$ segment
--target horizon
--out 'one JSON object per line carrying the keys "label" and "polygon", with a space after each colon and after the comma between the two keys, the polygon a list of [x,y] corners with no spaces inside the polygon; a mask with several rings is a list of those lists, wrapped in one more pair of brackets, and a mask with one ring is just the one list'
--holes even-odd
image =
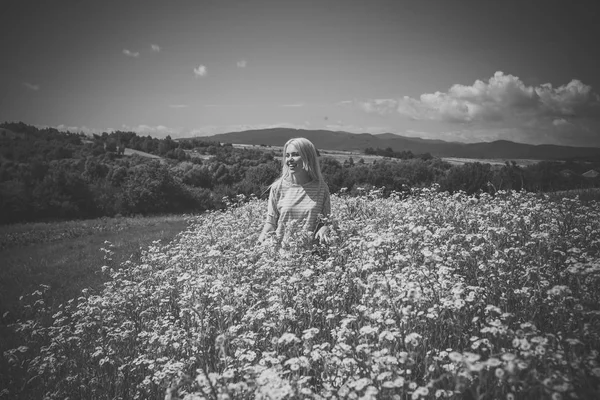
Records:
{"label": "horizon", "polygon": [[[259,129],[252,129],[241,131],[235,131],[219,133],[211,135],[171,137],[172,140],[212,139],[216,136],[223,135],[249,132],[260,131],[283,129],[302,131],[324,131],[336,133],[352,134],[361,135],[365,134],[374,136],[389,135],[394,135],[402,138],[417,139],[428,141],[442,141],[447,143],[474,144],[505,142],[514,143],[519,145],[540,146],[553,146],[577,148],[595,148],[600,149],[600,145],[596,146],[586,146],[566,145],[546,143],[533,144],[514,141],[500,138],[488,141],[470,142],[449,141],[449,140],[430,138],[428,139],[416,136],[407,136],[389,132],[376,133],[360,132],[335,131],[324,129],[291,128],[276,126],[272,127]],[[171,135],[159,136],[159,137],[129,130],[117,130],[92,132],[76,131],[72,131],[68,129],[60,129],[56,127],[41,125],[42,126],[30,125],[40,129],[58,129],[59,131],[85,135],[87,138],[92,138],[94,134],[99,135],[103,133],[111,134],[118,131],[125,132],[131,132],[141,137],[149,136],[159,139],[163,139]],[[2,123],[22,123],[29,125],[23,121],[5,121]],[[244,144],[242,143],[231,143],[234,144]],[[322,149],[326,151],[331,149]]]}
{"label": "horizon", "polygon": [[406,137],[467,143],[491,142],[501,140],[524,144],[600,147],[600,57],[594,43],[600,28],[595,22],[600,15],[588,0],[566,5],[559,0],[522,2],[508,0],[500,7],[471,0],[411,2],[395,0],[353,1],[283,1],[267,0],[243,1],[183,0],[174,4],[153,0],[110,1],[69,0],[53,3],[30,0],[7,0],[4,29],[12,34],[0,37],[0,49],[7,59],[0,67],[0,121],[22,121],[30,125],[92,134],[120,130],[161,138],[199,137],[257,129],[282,128],[377,134],[390,133]]}

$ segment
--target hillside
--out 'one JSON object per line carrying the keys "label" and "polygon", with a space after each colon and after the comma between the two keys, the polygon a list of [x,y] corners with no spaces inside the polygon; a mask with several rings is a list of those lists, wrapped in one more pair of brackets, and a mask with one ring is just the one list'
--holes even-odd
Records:
{"label": "hillside", "polygon": [[356,134],[340,131],[316,130],[303,130],[284,128],[273,128],[261,130],[252,130],[214,135],[202,139],[227,143],[233,143],[276,146],[282,146],[289,139],[295,137],[304,137],[310,140],[320,149],[355,151],[363,151],[367,148],[391,148],[396,151],[410,151],[416,154],[430,153],[432,156],[486,159],[525,159],[552,160],[578,158],[600,158],[600,148],[586,147],[576,147],[552,145],[532,145],[502,140],[490,142],[471,143],[448,142],[440,140],[433,140],[401,136],[390,133],[377,135],[367,134]]}
{"label": "hillside", "polygon": [[[41,129],[21,123],[1,124],[0,145],[0,224],[30,221],[47,221],[121,215],[150,215],[159,213],[198,212],[224,208],[230,200],[241,196],[264,196],[265,190],[280,174],[280,146],[235,145],[202,139],[177,140],[140,137],[132,132],[114,132],[90,137],[80,134],[61,132],[55,129]],[[321,147],[321,170],[332,194],[342,190],[354,196],[366,188],[385,188],[387,194],[437,184],[442,191],[491,192],[510,190],[549,191],[600,187],[600,180],[582,175],[591,169],[600,170],[600,162],[552,161],[537,162],[531,158],[527,164],[514,162],[516,157],[478,159],[478,164],[465,157],[439,158],[423,153],[427,146],[449,146],[454,144],[440,141],[404,138],[414,146],[415,151],[393,151],[398,140],[390,134],[377,137],[368,134],[354,135],[342,132],[288,130],[278,135],[276,131],[246,132],[246,139],[258,138],[264,143],[282,144],[291,136],[307,136]],[[345,143],[355,148],[376,144],[376,148],[350,151],[336,150]],[[244,133],[228,135],[231,141],[242,141]],[[517,154],[511,142],[505,142],[506,148]],[[479,155],[487,155],[483,149]]]}

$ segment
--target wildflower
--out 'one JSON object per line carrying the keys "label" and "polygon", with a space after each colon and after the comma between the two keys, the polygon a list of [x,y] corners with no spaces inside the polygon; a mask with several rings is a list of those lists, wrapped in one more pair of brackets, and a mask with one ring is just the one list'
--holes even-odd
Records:
{"label": "wildflower", "polygon": [[374,328],[369,325],[365,326],[364,326],[359,330],[359,334],[362,336],[371,335],[369,334],[377,333],[377,328]]}
{"label": "wildflower", "polygon": [[492,357],[485,362],[491,367],[496,367],[502,364],[502,362],[496,358]]}
{"label": "wildflower", "polygon": [[319,329],[317,328],[309,328],[303,332],[302,339],[307,340],[309,340],[313,338],[319,333]]}
{"label": "wildflower", "polygon": [[555,286],[548,290],[547,293],[550,296],[555,296],[566,295],[571,293],[571,291],[567,286],[563,285],[555,285]]}
{"label": "wildflower", "polygon": [[297,336],[292,333],[287,332],[289,333],[285,333],[278,339],[277,343],[280,344],[285,344],[298,343],[301,341],[300,340]]}
{"label": "wildflower", "polygon": [[360,391],[364,388],[371,383],[371,380],[367,378],[360,378],[351,385],[352,388],[353,386],[355,390]]}
{"label": "wildflower", "polygon": [[422,338],[423,337],[419,334],[415,332],[412,332],[405,337],[405,343],[407,344],[411,343],[410,344],[415,347],[419,345],[419,342]]}

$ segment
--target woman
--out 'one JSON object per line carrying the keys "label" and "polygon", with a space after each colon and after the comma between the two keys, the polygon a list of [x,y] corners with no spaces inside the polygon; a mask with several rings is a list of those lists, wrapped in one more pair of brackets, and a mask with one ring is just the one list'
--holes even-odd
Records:
{"label": "woman", "polygon": [[330,217],[330,196],[329,189],[322,176],[315,146],[308,140],[304,138],[295,138],[288,140],[283,149],[282,173],[280,178],[273,183],[270,188],[267,217],[262,231],[259,237],[259,242],[263,242],[271,232],[274,232],[279,242],[284,236],[285,227],[291,224],[295,224],[321,242],[328,243],[328,237],[329,227],[323,223],[322,217]]}

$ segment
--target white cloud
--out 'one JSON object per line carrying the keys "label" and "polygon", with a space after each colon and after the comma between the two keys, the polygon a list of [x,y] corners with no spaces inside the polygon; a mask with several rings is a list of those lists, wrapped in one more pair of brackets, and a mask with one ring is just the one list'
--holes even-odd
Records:
{"label": "white cloud", "polygon": [[155,126],[151,126],[142,124],[136,126],[122,125],[120,130],[125,131],[129,131],[134,132],[140,136],[146,136],[148,135],[159,138],[163,138],[168,135],[172,137],[172,138],[185,136],[185,131],[181,128],[173,128],[160,125]]}
{"label": "white cloud", "polygon": [[239,60],[241,61],[237,61],[237,67],[240,68],[245,68],[247,65],[247,61],[245,60]]}
{"label": "white cloud", "polygon": [[282,123],[260,124],[239,124],[235,125],[211,126],[206,126],[194,129],[189,132],[189,136],[207,136],[224,133],[245,131],[248,130],[254,130],[278,128],[301,129],[309,129],[309,124],[296,124],[281,122]]}
{"label": "white cloud", "polygon": [[159,45],[155,44],[151,44],[151,47],[152,51],[156,52],[160,52],[161,51],[161,47]]}
{"label": "white cloud", "polygon": [[55,127],[59,131],[67,132],[76,133],[83,133],[88,136],[92,136],[92,134],[100,134],[103,132],[110,132],[115,130],[111,128],[105,129],[90,128],[86,126],[69,126],[61,124]]}
{"label": "white cloud", "polygon": [[397,113],[416,120],[434,120],[452,122],[489,122],[507,120],[529,120],[550,117],[559,117],[582,116],[600,118],[600,96],[592,91],[592,87],[574,79],[566,85],[554,88],[549,83],[537,87],[527,86],[517,77],[498,71],[486,82],[478,80],[471,86],[455,84],[447,92],[423,93],[418,99],[406,96],[396,99],[372,99],[354,102],[363,112],[378,113],[383,115]]}
{"label": "white cloud", "polygon": [[37,91],[40,90],[40,85],[34,84],[27,82],[23,82],[23,85],[29,89],[33,91]]}
{"label": "white cloud", "polygon": [[168,106],[171,108],[177,109],[184,108],[188,108],[189,106],[185,104],[172,104]]}
{"label": "white cloud", "polygon": [[[153,126],[142,124],[136,126],[124,125],[117,129],[109,128],[104,129],[94,128],[90,128],[86,126],[69,126],[61,123],[60,125],[53,127],[61,131],[68,131],[74,133],[83,133],[90,137],[93,134],[100,134],[104,132],[110,133],[117,130],[129,132],[134,132],[140,136],[146,136],[148,135],[159,138],[163,138],[169,135],[173,138],[178,137],[185,137],[187,134],[183,128],[173,128],[160,125]],[[50,126],[37,126],[40,128],[47,128]]]}
{"label": "white cloud", "polygon": [[552,123],[553,125],[558,127],[559,126],[571,125],[572,124],[565,119],[563,118],[559,118],[552,121]]}
{"label": "white cloud", "polygon": [[352,133],[369,133],[374,134],[391,132],[390,127],[378,126],[362,126],[351,124],[346,124],[341,121],[337,121],[336,123],[332,124],[326,124],[325,129],[333,131],[342,131]]}
{"label": "white cloud", "polygon": [[199,65],[198,67],[193,70],[196,77],[203,77],[207,75],[207,67],[203,65]]}
{"label": "white cloud", "polygon": [[127,49],[123,49],[123,51],[122,51],[124,55],[135,58],[138,58],[140,54],[139,52],[133,52]]}
{"label": "white cloud", "polygon": [[573,80],[566,85],[561,86],[557,88],[553,88],[551,84],[547,83],[535,89],[536,92],[547,113],[554,116],[600,116],[600,96],[592,91],[591,86],[583,84],[580,80]]}

